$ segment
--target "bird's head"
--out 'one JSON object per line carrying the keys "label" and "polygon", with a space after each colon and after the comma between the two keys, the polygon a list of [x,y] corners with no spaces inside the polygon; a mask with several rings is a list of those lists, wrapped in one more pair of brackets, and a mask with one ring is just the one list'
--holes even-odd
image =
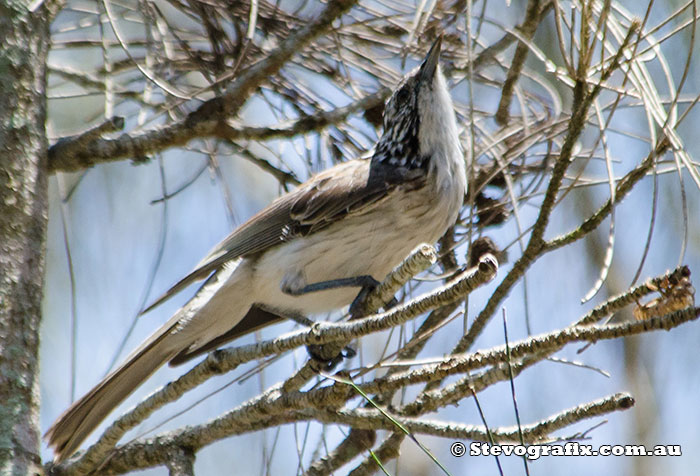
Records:
{"label": "bird's head", "polygon": [[410,73],[406,75],[396,88],[386,104],[383,123],[384,130],[376,148],[374,159],[387,164],[399,167],[406,167],[411,169],[427,167],[428,160],[446,140],[458,142],[453,105],[446,82],[439,65],[442,37],[438,37],[430,49],[422,64]]}

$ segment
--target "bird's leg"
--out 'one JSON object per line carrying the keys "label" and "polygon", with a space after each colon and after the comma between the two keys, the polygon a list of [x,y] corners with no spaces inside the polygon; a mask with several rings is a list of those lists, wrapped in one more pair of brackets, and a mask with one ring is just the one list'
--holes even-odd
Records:
{"label": "bird's leg", "polygon": [[[364,275],[346,278],[341,278],[303,285],[304,286],[295,286],[298,282],[300,276],[296,275],[293,279],[287,279],[282,283],[281,288],[284,293],[294,296],[299,296],[310,293],[327,290],[348,287],[359,287],[361,288],[358,294],[350,305],[350,313],[351,319],[361,317],[362,309],[365,301],[370,292],[373,290],[381,283],[369,275]],[[356,356],[356,351],[352,346],[348,345],[338,354],[329,358],[326,351],[327,349],[322,345],[309,345],[306,349],[312,358],[325,364],[326,371],[329,371],[344,359]],[[397,302],[395,298],[385,307],[393,307]],[[300,321],[293,317],[295,321],[300,322]]]}
{"label": "bird's leg", "polygon": [[354,277],[333,279],[305,285],[301,287],[295,287],[284,282],[282,286],[282,291],[287,294],[294,296],[298,296],[314,292],[346,287],[358,287],[362,288],[361,292],[368,288],[370,290],[376,288],[380,283],[370,275],[363,275]]}
{"label": "bird's leg", "polygon": [[[345,287],[359,287],[361,288],[358,294],[350,305],[350,311],[351,319],[361,317],[363,304],[370,292],[373,290],[381,283],[369,275],[362,275],[353,277],[333,279],[305,285],[300,287],[296,287],[291,283],[283,283],[282,287],[282,291],[287,294],[295,296],[299,296],[309,293]],[[397,300],[394,297],[384,308],[389,309],[397,304]]]}

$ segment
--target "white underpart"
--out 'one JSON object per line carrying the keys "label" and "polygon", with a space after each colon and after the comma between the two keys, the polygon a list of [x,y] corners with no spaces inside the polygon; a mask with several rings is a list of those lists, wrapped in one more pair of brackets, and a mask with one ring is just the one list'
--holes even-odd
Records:
{"label": "white underpart", "polygon": [[[452,206],[461,207],[466,187],[466,177],[464,157],[460,145],[453,104],[444,76],[438,66],[433,82],[433,89],[421,88],[418,98],[418,106],[420,113],[419,141],[421,155],[431,157],[430,171],[437,175],[436,181],[441,192],[454,195],[448,200]],[[456,220],[459,209],[452,211]]]}

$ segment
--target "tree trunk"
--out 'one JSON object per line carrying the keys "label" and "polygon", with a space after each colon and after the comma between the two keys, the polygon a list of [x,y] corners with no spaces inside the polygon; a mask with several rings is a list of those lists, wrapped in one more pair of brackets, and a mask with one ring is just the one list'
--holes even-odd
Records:
{"label": "tree trunk", "polygon": [[49,44],[49,24],[59,5],[55,2],[40,4],[33,13],[25,0],[0,0],[0,474],[24,475],[41,473],[39,410],[39,333],[44,267],[44,250],[47,221],[47,174],[46,165],[47,141],[45,131],[46,99],[46,61]]}

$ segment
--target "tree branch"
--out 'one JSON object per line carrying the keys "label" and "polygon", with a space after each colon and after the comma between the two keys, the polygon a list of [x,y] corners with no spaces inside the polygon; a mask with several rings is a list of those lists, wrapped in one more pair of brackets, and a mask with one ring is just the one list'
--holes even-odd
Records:
{"label": "tree branch", "polygon": [[[528,425],[524,425],[519,429],[515,427],[489,428],[490,435],[495,443],[520,443],[520,430],[526,443],[543,443],[555,440],[549,434],[585,420],[617,411],[627,410],[634,406],[634,399],[627,393],[619,393],[565,410],[540,421]],[[365,408],[345,409],[338,410],[318,409],[309,409],[299,412],[309,420],[318,420],[324,423],[346,425],[356,429],[397,431],[396,425],[378,410]],[[392,417],[412,433],[429,435],[452,439],[464,439],[488,442],[492,441],[485,427],[481,426],[407,417],[391,414]]]}
{"label": "tree branch", "polygon": [[[337,382],[329,386],[319,388],[306,392],[284,392],[281,384],[276,384],[261,394],[209,423],[166,434],[147,441],[131,443],[115,450],[119,455],[120,465],[127,461],[131,470],[164,463],[163,448],[179,447],[190,448],[193,452],[222,438],[296,420],[291,411],[312,408],[331,408],[340,406],[350,399],[359,396],[352,386]],[[660,329],[667,330],[700,317],[700,308],[690,308],[647,320],[597,327],[573,327],[532,338],[510,345],[510,352],[503,346],[487,351],[464,355],[454,355],[437,364],[427,364],[418,369],[404,372],[356,385],[366,394],[407,387],[412,384],[439,381],[450,375],[467,372],[488,365],[505,362],[507,358],[516,359],[552,353],[570,342],[610,339]],[[135,410],[118,420],[87,453],[76,461],[72,460],[49,468],[56,475],[84,474],[101,462],[113,446],[115,428],[124,424],[119,422],[143,411],[141,403]],[[450,397],[472,383],[464,379],[449,390],[447,399],[436,392],[434,397],[428,397],[438,404],[428,405],[422,402],[413,407],[406,407],[410,413],[421,413],[448,404],[455,399]],[[494,378],[487,373],[484,382],[490,384],[497,380],[509,378],[506,369],[495,369]],[[212,360],[212,355],[236,352],[230,351],[216,351],[192,370],[196,370]],[[180,382],[191,372],[167,386],[164,390]],[[151,401],[164,391],[162,389],[144,403]],[[515,371],[524,369],[514,366]],[[482,389],[488,385],[479,385]]]}
{"label": "tree branch", "polygon": [[96,138],[88,142],[72,141],[63,142],[60,148],[50,147],[49,152],[49,170],[54,172],[59,171],[76,171],[101,163],[114,161],[129,157],[141,157],[175,146],[185,144],[194,138],[217,137],[223,121],[235,115],[248,98],[251,92],[269,77],[281,69],[289,58],[305,48],[308,44],[331,28],[332,22],[341,16],[353,6],[356,0],[330,0],[319,17],[290,36],[265,58],[243,72],[222,95],[207,101],[185,118],[162,127],[139,133],[124,134],[116,139],[108,139]]}

